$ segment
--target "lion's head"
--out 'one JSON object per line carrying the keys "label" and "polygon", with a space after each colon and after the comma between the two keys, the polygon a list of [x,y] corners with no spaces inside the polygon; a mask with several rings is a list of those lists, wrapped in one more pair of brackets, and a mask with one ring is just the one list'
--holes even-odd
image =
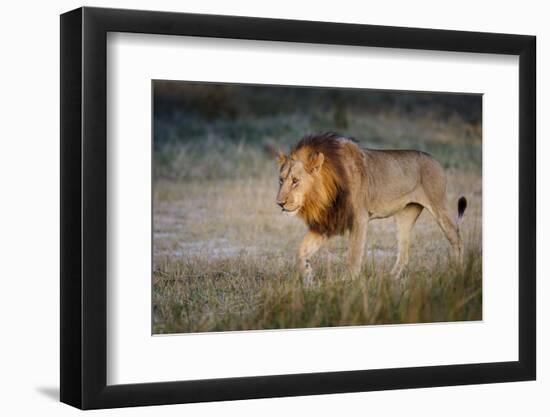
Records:
{"label": "lion's head", "polygon": [[278,157],[280,169],[279,184],[280,185],[277,197],[277,204],[281,207],[284,212],[293,215],[297,214],[303,209],[307,199],[313,189],[317,187],[316,183],[321,181],[320,173],[324,160],[324,154],[320,152],[313,152],[308,155],[294,155],[290,156],[280,153]]}
{"label": "lion's head", "polygon": [[288,155],[281,152],[278,157],[279,169],[279,190],[276,201],[283,211],[291,215],[298,215],[307,223],[309,227],[325,234],[339,233],[348,227],[349,221],[346,214],[347,176],[344,167],[346,155],[346,146],[351,140],[334,134],[327,134],[306,136],[296,144]]}

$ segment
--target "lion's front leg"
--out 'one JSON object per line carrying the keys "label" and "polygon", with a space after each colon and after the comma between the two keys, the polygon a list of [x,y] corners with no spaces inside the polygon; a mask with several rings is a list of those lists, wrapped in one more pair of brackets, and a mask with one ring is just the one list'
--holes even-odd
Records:
{"label": "lion's front leg", "polygon": [[348,262],[349,272],[352,278],[353,279],[357,277],[361,271],[364,252],[365,248],[367,231],[368,219],[364,218],[362,219],[357,219],[354,223],[350,235],[350,242],[348,256]]}
{"label": "lion's front leg", "polygon": [[306,284],[311,284],[313,279],[313,272],[312,268],[310,264],[310,258],[318,251],[321,246],[326,240],[326,236],[320,234],[311,230],[310,229],[305,236],[300,246],[299,251],[299,265],[300,271],[302,278]]}

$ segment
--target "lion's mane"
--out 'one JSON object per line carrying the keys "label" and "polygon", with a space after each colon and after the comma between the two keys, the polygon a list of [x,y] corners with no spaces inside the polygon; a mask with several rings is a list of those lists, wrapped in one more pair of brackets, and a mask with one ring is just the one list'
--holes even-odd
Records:
{"label": "lion's mane", "polygon": [[350,171],[346,167],[355,165],[358,159],[362,160],[363,155],[355,139],[342,137],[334,133],[323,133],[325,134],[310,135],[303,137],[292,149],[290,155],[292,159],[299,159],[305,162],[319,153],[324,154],[324,161],[312,190],[305,197],[304,204],[299,213],[300,217],[306,222],[310,229],[327,236],[341,234],[350,229],[353,223],[353,213],[350,198]]}

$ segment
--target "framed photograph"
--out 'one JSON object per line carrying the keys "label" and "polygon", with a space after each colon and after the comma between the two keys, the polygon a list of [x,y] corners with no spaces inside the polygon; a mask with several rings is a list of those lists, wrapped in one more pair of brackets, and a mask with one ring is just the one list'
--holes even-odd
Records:
{"label": "framed photograph", "polygon": [[534,380],[536,375],[535,37],[531,36],[84,7],[61,15],[61,401],[85,409]]}

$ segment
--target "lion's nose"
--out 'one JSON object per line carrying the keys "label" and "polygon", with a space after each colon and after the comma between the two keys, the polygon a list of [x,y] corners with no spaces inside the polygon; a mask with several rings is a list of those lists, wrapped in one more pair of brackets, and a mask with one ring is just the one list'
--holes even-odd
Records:
{"label": "lion's nose", "polygon": [[277,205],[278,205],[282,208],[284,208],[285,202],[277,201]]}

